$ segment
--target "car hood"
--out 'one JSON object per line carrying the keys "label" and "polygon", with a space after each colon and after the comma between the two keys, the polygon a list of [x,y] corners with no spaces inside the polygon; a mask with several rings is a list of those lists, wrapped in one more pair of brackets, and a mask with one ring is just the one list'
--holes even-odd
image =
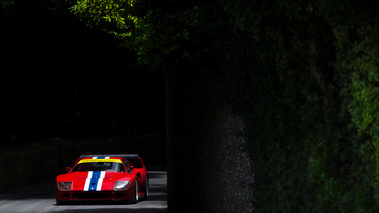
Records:
{"label": "car hood", "polygon": [[57,178],[57,182],[72,182],[72,191],[104,191],[113,190],[115,180],[116,181],[131,181],[132,175],[128,173],[112,172],[99,172],[93,171],[95,172],[74,172],[66,174],[60,175]]}

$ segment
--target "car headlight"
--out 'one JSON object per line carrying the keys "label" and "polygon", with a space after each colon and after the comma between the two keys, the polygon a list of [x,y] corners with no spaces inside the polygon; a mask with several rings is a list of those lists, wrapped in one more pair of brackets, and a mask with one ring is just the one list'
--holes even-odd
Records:
{"label": "car headlight", "polygon": [[114,190],[117,191],[124,191],[128,189],[130,184],[130,182],[128,181],[116,181],[114,186]]}
{"label": "car headlight", "polygon": [[59,182],[58,185],[58,190],[61,191],[71,191],[72,187],[72,182]]}

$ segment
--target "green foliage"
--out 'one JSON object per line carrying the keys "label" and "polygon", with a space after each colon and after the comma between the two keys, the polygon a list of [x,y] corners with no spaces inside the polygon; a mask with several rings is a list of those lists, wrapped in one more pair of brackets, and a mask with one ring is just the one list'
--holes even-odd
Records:
{"label": "green foliage", "polygon": [[[242,8],[231,8],[231,13],[240,24],[236,31],[235,52],[233,67],[237,67],[238,73],[234,73],[234,79],[240,86],[235,93],[236,100],[238,111],[243,113],[248,125],[246,133],[248,138],[256,184],[253,186],[255,197],[255,208],[257,212],[308,212],[312,207],[313,198],[307,176],[308,158],[310,151],[309,145],[315,141],[316,131],[321,129],[311,121],[319,120],[323,108],[319,103],[323,96],[319,91],[318,86],[307,69],[307,56],[309,52],[307,41],[307,30],[308,23],[300,19],[289,19],[286,11],[291,5],[273,4],[272,2],[249,8],[243,0],[239,4]],[[298,38],[297,32],[303,32],[306,34]],[[242,23],[254,23],[254,25],[242,25]],[[251,56],[247,62],[245,55]]]}
{"label": "green foliage", "polygon": [[[362,5],[356,7],[355,2],[341,2],[319,1],[309,2],[287,1],[267,2],[253,1],[247,2],[242,0],[227,6],[236,24],[233,61],[230,69],[234,80],[239,85],[234,94],[237,112],[242,113],[246,120],[246,129],[256,182],[253,187],[256,199],[255,206],[257,212],[377,212],[375,196],[377,171],[376,154],[376,121],[378,105],[376,84],[377,80],[377,67],[375,47],[376,37],[372,27],[366,29],[361,23],[368,18],[364,13],[373,14]],[[356,16],[351,16],[350,10],[355,10]],[[361,41],[357,40],[352,36],[358,36]]]}
{"label": "green foliage", "polygon": [[16,2],[13,0],[1,0],[0,3],[0,8],[1,14],[0,19],[1,17],[6,18],[14,18],[15,16],[15,10]]}
{"label": "green foliage", "polygon": [[[139,63],[151,69],[175,69],[174,67],[186,65],[189,68],[195,69],[205,64],[203,60],[213,63],[219,64],[219,62],[212,62],[221,55],[222,42],[229,34],[229,32],[225,32],[223,27],[229,24],[224,17],[220,18],[220,13],[222,13],[222,8],[217,5],[193,1],[184,2],[176,1],[150,1],[128,0],[80,0],[71,3],[70,11],[78,17],[90,27],[97,27],[120,38],[125,40],[123,47],[132,49],[139,55]],[[210,64],[206,69],[214,69]],[[211,31],[206,28],[210,27]]]}
{"label": "green foliage", "polygon": [[[353,127],[357,129],[357,136],[364,140],[357,149],[359,149],[365,162],[371,168],[364,172],[368,184],[376,190],[378,186],[379,169],[379,145],[378,141],[379,131],[378,113],[379,107],[378,96],[379,98],[379,87],[378,83],[379,79],[378,60],[377,56],[379,52],[378,51],[377,41],[379,36],[376,24],[371,24],[370,19],[366,19],[357,26],[351,28],[347,31],[346,29],[336,29],[335,33],[341,47],[344,45],[349,47],[344,53],[345,58],[340,58],[338,69],[348,71],[350,75],[346,79],[344,83],[344,90],[340,93],[343,95],[348,95],[346,99],[346,110],[351,116],[351,122]],[[354,34],[358,38],[353,42],[346,41],[344,34]],[[373,196],[378,204],[379,198],[377,189]]]}
{"label": "green foliage", "polygon": [[90,27],[99,27],[110,32],[122,37],[126,36],[130,36],[131,30],[132,30],[141,26],[137,17],[132,15],[133,11],[133,0],[78,0],[75,5],[71,6],[69,9],[72,13],[76,15]]}

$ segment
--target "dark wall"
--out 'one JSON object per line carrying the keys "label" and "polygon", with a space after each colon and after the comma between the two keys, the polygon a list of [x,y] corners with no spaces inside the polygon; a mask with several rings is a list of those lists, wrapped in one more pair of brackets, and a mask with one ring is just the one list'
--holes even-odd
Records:
{"label": "dark wall", "polygon": [[216,75],[205,73],[179,73],[171,72],[166,75],[167,114],[168,184],[168,200],[169,212],[252,212],[251,200],[252,196],[250,188],[253,180],[250,170],[250,162],[244,150],[243,127],[241,119],[233,115],[227,100],[227,92],[223,83]]}
{"label": "dark wall", "polygon": [[166,165],[166,142],[164,134],[146,134],[148,135],[130,136],[113,138],[85,140],[73,139],[51,139],[34,143],[15,146],[6,146],[1,148],[0,157],[1,164],[0,165],[0,192],[10,189],[45,181],[53,181],[57,175],[66,173],[65,167],[72,167],[78,157],[82,154],[111,154],[138,153],[143,159],[148,170],[153,169],[164,169]]}

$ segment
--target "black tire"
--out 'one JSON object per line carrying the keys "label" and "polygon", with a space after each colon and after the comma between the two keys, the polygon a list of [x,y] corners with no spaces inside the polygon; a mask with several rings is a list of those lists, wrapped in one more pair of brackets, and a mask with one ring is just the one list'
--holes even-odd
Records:
{"label": "black tire", "polygon": [[56,204],[58,205],[62,205],[67,204],[63,201],[56,200]]}
{"label": "black tire", "polygon": [[148,200],[149,196],[149,179],[150,178],[146,177],[146,184],[144,190],[144,195],[143,200]]}
{"label": "black tire", "polygon": [[138,203],[139,199],[138,194],[138,183],[136,178],[135,181],[135,196],[133,202],[134,203]]}

